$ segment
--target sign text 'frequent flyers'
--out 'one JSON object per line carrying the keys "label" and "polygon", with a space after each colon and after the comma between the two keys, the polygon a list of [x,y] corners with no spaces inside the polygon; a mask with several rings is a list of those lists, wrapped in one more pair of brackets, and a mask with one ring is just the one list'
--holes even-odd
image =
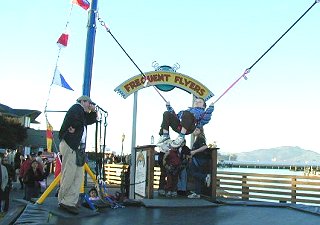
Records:
{"label": "sign text 'frequent flyers'", "polygon": [[117,92],[125,98],[131,94],[145,87],[144,85],[147,78],[147,86],[161,85],[170,85],[181,88],[186,91],[195,95],[195,96],[203,98],[207,100],[213,96],[213,93],[205,86],[196,80],[190,77],[180,73],[169,72],[165,71],[153,71],[151,72],[145,73],[145,77],[140,74],[129,79],[118,86],[115,90]]}

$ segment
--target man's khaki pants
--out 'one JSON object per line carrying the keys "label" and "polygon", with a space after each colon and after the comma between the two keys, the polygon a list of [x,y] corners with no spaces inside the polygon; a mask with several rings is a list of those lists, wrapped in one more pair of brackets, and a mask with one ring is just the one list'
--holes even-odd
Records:
{"label": "man's khaki pants", "polygon": [[83,167],[78,167],[76,164],[76,155],[75,151],[70,148],[64,140],[62,140],[59,146],[60,152],[62,156],[62,168],[61,173],[60,188],[58,194],[58,202],[68,206],[74,206],[78,203],[79,197],[80,188],[82,184],[83,180]]}

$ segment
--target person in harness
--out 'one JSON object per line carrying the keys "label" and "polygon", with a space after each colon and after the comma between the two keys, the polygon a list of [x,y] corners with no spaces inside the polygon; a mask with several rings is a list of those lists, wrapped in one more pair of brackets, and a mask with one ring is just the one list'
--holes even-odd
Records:
{"label": "person in harness", "polygon": [[[201,128],[211,120],[211,117],[214,110],[214,106],[212,102],[206,110],[206,104],[203,98],[196,98],[193,103],[193,107],[190,107],[186,110],[182,110],[177,115],[172,107],[171,108],[170,102],[166,102],[167,111],[164,112],[160,132],[159,131],[160,138],[157,144],[157,146],[161,148],[164,145],[170,144],[172,148],[177,148],[182,144],[185,139],[185,135],[193,133],[196,128]],[[169,126],[176,132],[180,134],[176,139],[171,142],[169,132]]]}

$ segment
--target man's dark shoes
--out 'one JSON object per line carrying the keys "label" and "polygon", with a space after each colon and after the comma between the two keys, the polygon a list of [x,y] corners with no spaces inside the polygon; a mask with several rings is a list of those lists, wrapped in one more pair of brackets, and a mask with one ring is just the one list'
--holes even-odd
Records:
{"label": "man's dark shoes", "polygon": [[69,206],[62,203],[60,203],[59,206],[61,209],[68,211],[68,212],[76,215],[79,214],[79,210],[74,206]]}

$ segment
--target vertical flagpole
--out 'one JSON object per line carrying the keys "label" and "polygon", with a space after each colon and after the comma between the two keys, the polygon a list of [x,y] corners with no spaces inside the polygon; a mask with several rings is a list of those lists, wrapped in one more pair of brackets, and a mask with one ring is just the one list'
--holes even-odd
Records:
{"label": "vertical flagpole", "polygon": [[[93,64],[94,50],[95,39],[96,29],[96,17],[98,0],[92,0],[91,3],[91,7],[88,14],[88,22],[86,46],[85,58],[84,69],[84,76],[82,92],[83,95],[90,96],[91,85],[92,73]],[[85,173],[85,177],[84,179],[85,185],[87,182],[87,173]]]}
{"label": "vertical flagpole", "polygon": [[84,70],[83,91],[83,95],[91,96],[90,95],[91,86],[92,72],[93,63],[94,51],[95,38],[96,30],[96,16],[98,0],[92,0],[91,3],[91,9],[89,10],[88,21],[87,39],[86,44],[85,61]]}

